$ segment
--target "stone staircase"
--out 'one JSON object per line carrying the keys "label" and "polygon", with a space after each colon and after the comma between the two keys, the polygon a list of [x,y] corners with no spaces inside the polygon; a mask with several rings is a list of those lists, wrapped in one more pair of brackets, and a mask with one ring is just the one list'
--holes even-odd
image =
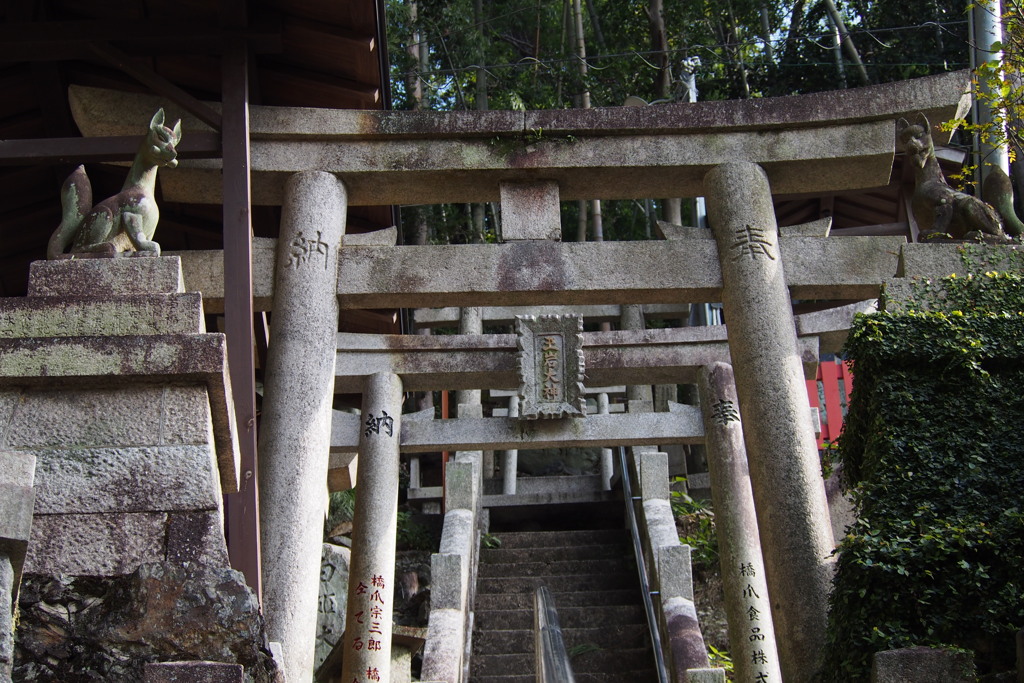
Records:
{"label": "stone staircase", "polygon": [[502,544],[499,548],[481,550],[477,588],[470,680],[474,683],[531,683],[535,682],[534,625],[534,589],[546,584],[552,594],[577,683],[635,682],[657,680],[631,543],[625,528],[605,529],[493,532]]}

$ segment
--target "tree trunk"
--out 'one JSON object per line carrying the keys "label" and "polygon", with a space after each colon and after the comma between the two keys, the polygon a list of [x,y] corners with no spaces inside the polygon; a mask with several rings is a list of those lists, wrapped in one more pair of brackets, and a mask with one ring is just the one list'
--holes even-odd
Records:
{"label": "tree trunk", "polygon": [[649,0],[649,5],[647,11],[650,27],[653,60],[658,69],[655,79],[655,84],[656,99],[663,100],[669,99],[671,95],[671,71],[669,63],[667,39],[667,35],[665,26],[663,0]]}
{"label": "tree trunk", "polygon": [[739,49],[739,38],[731,0],[727,0],[728,22],[728,26],[726,32],[728,44],[733,47],[728,48],[732,55],[735,62],[735,67],[743,99],[750,98],[750,91],[746,67]]}
{"label": "tree trunk", "polygon": [[476,59],[478,65],[476,69],[476,109],[480,111],[488,110],[488,93],[487,72],[484,67],[487,63],[484,46],[486,39],[483,14],[483,0],[474,0],[474,22],[479,32]]}
{"label": "tree trunk", "polygon": [[764,45],[765,53],[770,65],[771,70],[775,71],[774,49],[771,40],[771,31],[769,19],[769,9],[767,5],[762,4],[760,8],[761,31],[762,33],[761,37]]}
{"label": "tree trunk", "polygon": [[[479,32],[478,41],[476,79],[476,110],[485,111],[489,109],[488,94],[488,83],[487,72],[485,68],[486,63],[485,44],[486,39],[484,22],[483,0],[474,0],[474,22]],[[484,243],[485,215],[485,205],[481,203],[472,204],[471,216],[473,233],[471,239],[473,243]]]}
{"label": "tree trunk", "polygon": [[423,67],[425,52],[421,43],[421,36],[417,25],[418,21],[418,0],[408,0],[410,24],[412,28],[407,51],[414,63],[414,67],[406,76],[406,91],[412,100],[412,108],[417,111],[424,108],[423,103],[422,72],[426,70]]}
{"label": "tree trunk", "polygon": [[844,62],[842,56],[842,38],[838,27],[832,19],[831,15],[829,15],[829,23],[833,30],[833,50],[834,56],[840,88],[845,89],[848,87],[845,70]]}
{"label": "tree trunk", "polygon": [[607,47],[601,26],[600,20],[594,4],[593,0],[586,0],[587,12],[594,32],[594,36],[598,46],[599,53],[607,53]]}
{"label": "tree trunk", "polygon": [[804,16],[804,6],[805,0],[796,0],[792,8],[786,42],[783,47],[781,61],[787,63],[796,63],[796,58],[798,41],[801,34],[802,25]]}
{"label": "tree trunk", "polygon": [[839,32],[841,39],[843,50],[847,57],[855,66],[859,77],[863,85],[870,85],[870,80],[854,44],[848,32],[841,16],[833,0],[822,0],[828,13]]}
{"label": "tree trunk", "polygon": [[578,70],[580,78],[580,85],[579,106],[582,108],[590,108],[590,93],[587,84],[587,79],[588,69],[586,59],[586,49],[581,6],[580,0],[573,0],[573,12],[576,46],[576,53],[578,60]]}

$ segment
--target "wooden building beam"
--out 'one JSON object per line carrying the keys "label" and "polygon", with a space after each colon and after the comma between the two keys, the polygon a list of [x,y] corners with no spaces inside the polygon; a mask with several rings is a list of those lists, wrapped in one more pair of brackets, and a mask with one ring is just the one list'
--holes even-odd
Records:
{"label": "wooden building beam", "polygon": [[236,40],[224,54],[222,64],[224,199],[223,207],[224,241],[223,264],[225,295],[224,309],[230,371],[241,452],[241,474],[238,494],[228,497],[228,545],[232,566],[242,572],[258,597],[262,594],[261,572],[254,358],[251,198],[250,178],[248,50],[244,42]]}

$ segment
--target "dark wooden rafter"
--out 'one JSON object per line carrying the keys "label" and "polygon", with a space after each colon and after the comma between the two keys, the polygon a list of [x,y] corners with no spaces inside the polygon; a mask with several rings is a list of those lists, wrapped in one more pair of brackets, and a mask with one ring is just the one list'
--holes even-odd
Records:
{"label": "dark wooden rafter", "polygon": [[[37,139],[18,139],[0,140],[0,165],[14,165],[30,163],[90,163],[132,161],[139,147],[139,136],[107,136],[83,138],[79,137]],[[182,140],[176,148],[179,158],[221,158],[221,135],[207,131],[191,131]]]}
{"label": "dark wooden rafter", "polygon": [[121,20],[114,21],[22,21],[0,24],[0,61],[21,62],[61,61],[71,59],[89,59],[91,52],[90,46],[96,42],[117,44],[127,50],[137,49],[147,55],[196,53],[201,54],[220,53],[226,44],[240,37],[253,53],[278,53],[283,50],[279,26],[274,28],[237,30],[191,24],[185,32],[179,25],[157,20]]}
{"label": "dark wooden rafter", "polygon": [[108,43],[92,42],[89,47],[92,54],[131,76],[157,93],[166,97],[212,127],[215,131],[220,131],[222,126],[221,115],[210,107],[151,69],[141,65],[129,55]]}

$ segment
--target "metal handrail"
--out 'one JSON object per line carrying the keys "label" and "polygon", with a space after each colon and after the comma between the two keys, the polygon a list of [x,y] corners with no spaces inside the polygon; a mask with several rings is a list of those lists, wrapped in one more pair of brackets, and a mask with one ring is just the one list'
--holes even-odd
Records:
{"label": "metal handrail", "polygon": [[534,598],[535,618],[535,639],[536,679],[537,683],[575,683],[568,655],[566,650],[553,599],[547,586],[539,586],[536,590]]}
{"label": "metal handrail", "polygon": [[646,565],[634,507],[635,501],[642,498],[632,496],[628,464],[625,447],[619,446],[619,453],[623,490],[628,521],[642,589],[645,610],[652,642],[657,673],[659,683],[669,683],[669,677],[662,648],[660,631],[657,616],[655,612],[649,583],[646,570]]}

